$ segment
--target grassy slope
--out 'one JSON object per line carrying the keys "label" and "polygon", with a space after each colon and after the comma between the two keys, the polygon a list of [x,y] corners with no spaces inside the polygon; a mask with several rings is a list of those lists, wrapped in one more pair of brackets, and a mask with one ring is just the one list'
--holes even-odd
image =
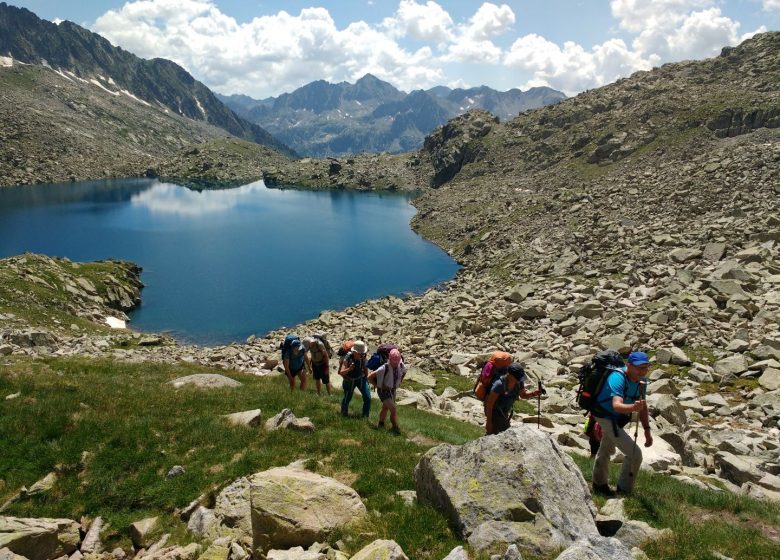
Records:
{"label": "grassy slope", "polygon": [[[0,401],[0,501],[5,501],[23,485],[29,486],[55,468],[62,474],[52,492],[16,502],[7,513],[22,516],[105,517],[111,522],[110,543],[128,546],[127,525],[143,517],[161,514],[166,527],[180,543],[188,538],[184,527],[170,514],[206,491],[214,491],[238,477],[304,458],[311,469],[346,482],[358,491],[372,514],[362,524],[341,535],[352,552],[376,538],[396,539],[411,558],[440,558],[460,543],[443,516],[427,506],[404,507],[394,492],[414,488],[413,471],[421,453],[438,442],[463,443],[482,434],[479,428],[412,409],[401,409],[401,422],[406,437],[395,437],[358,419],[342,419],[337,413],[340,390],[329,398],[312,393],[290,393],[283,378],[262,378],[227,372],[244,384],[241,388],[208,392],[189,389],[172,390],[164,383],[178,376],[207,371],[204,367],[122,363],[76,359],[6,359],[0,363],[0,396],[21,392],[21,397]],[[648,547],[651,559],[708,559],[708,550],[718,550],[735,558],[771,558],[780,551],[759,529],[779,526],[780,509],[745,498],[693,489],[663,476],[640,474],[637,497],[629,499],[629,511],[655,526],[675,528],[676,538]],[[260,407],[266,419],[287,406],[299,416],[309,416],[318,428],[314,434],[287,432],[266,433],[262,430],[228,426],[220,415]],[[186,468],[186,474],[168,481],[164,477],[170,467],[179,464]],[[589,479],[589,461],[578,460]],[[379,411],[376,406],[371,410],[374,422]]]}

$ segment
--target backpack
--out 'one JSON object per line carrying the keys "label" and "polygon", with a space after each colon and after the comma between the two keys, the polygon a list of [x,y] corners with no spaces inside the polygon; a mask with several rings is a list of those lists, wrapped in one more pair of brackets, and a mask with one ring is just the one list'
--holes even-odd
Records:
{"label": "backpack", "polygon": [[497,378],[506,373],[507,369],[512,362],[512,357],[509,353],[501,351],[497,351],[492,353],[488,360],[483,365],[474,387],[474,394],[478,400],[484,401],[488,394],[491,387]]}
{"label": "backpack", "polygon": [[376,350],[372,355],[366,365],[369,370],[375,370],[388,361],[390,352],[394,349],[398,349],[400,351],[396,345],[389,343],[385,343],[378,346]]}
{"label": "backpack", "polygon": [[337,352],[338,356],[343,359],[351,350],[354,344],[354,340],[348,340],[343,342]]}
{"label": "backpack", "polygon": [[578,406],[586,411],[586,416],[589,412],[602,418],[609,413],[601,406],[597,400],[610,373],[625,366],[624,361],[620,354],[613,350],[608,350],[597,353],[590,362],[583,367],[578,374],[579,386],[577,392],[577,400]]}
{"label": "backpack", "polygon": [[333,358],[333,351],[331,346],[327,338],[324,334],[317,333],[312,335],[312,337],[320,341],[324,344],[329,358]]}
{"label": "backpack", "polygon": [[292,334],[288,334],[280,345],[279,347],[281,351],[282,359],[284,359],[289,353],[292,347],[294,342],[297,341],[300,343],[300,338],[296,335]]}

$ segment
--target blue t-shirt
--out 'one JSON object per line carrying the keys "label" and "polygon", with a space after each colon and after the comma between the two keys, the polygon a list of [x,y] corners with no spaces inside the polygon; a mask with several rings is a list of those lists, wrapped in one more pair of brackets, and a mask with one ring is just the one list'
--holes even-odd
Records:
{"label": "blue t-shirt", "polygon": [[507,383],[505,382],[507,375],[505,375],[498,378],[491,387],[491,392],[497,393],[498,397],[494,406],[494,410],[498,409],[506,416],[511,411],[514,404],[517,401],[524,386],[524,376],[522,380],[518,380],[514,389],[510,390],[507,389]]}
{"label": "blue t-shirt", "polygon": [[284,356],[289,360],[289,367],[291,372],[297,372],[303,369],[305,361],[305,350],[302,348],[296,353],[291,350]]}
{"label": "blue t-shirt", "polygon": [[615,396],[623,397],[624,404],[632,404],[639,398],[640,382],[631,382],[625,374],[625,368],[621,368],[611,372],[608,377],[598,397],[598,402],[608,413],[608,418],[613,418],[617,419],[622,414],[616,413],[612,405],[612,398]]}

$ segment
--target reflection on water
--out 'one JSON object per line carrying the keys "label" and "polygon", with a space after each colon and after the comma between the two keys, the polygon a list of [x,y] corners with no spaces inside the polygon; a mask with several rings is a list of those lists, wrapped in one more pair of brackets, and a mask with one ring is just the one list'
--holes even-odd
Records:
{"label": "reflection on water", "polygon": [[257,199],[257,194],[266,188],[262,182],[258,182],[231,189],[195,191],[167,183],[156,183],[151,188],[132,195],[131,202],[134,206],[143,207],[154,213],[173,214],[184,216],[199,216],[228,211],[243,203],[250,202]]}
{"label": "reflection on water", "polygon": [[144,267],[143,307],[131,314],[133,328],[151,331],[168,330],[181,340],[209,344],[227,343],[315,317],[324,309],[339,309],[366,299],[423,290],[453,276],[458,266],[442,251],[413,233],[408,225],[414,211],[405,195],[267,189],[261,182],[230,189],[196,191],[150,179],[130,179],[0,189],[0,257],[30,251],[82,261],[111,258],[129,259]]}

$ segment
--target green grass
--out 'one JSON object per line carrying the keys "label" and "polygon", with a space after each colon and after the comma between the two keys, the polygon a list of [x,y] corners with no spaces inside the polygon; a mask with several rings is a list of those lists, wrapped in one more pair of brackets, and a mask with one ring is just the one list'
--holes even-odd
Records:
{"label": "green grass", "polygon": [[[671,537],[646,545],[644,550],[651,560],[714,560],[713,552],[718,552],[734,559],[768,560],[780,557],[780,505],[760,501],[744,496],[737,496],[726,491],[718,492],[700,489],[667,476],[640,471],[633,494],[625,500],[626,511],[630,518],[644,521],[656,528],[670,528],[674,532]],[[575,456],[575,460],[588,482],[591,478],[593,460]],[[616,465],[610,465],[610,483],[616,483],[620,467]],[[603,497],[595,497],[598,506],[604,505]]]}
{"label": "green grass", "polygon": [[[188,365],[128,364],[106,360],[5,358],[0,364],[0,397],[19,392],[21,397],[0,403],[0,503],[55,469],[61,477],[51,492],[17,502],[7,511],[7,515],[72,518],[102,516],[112,525],[105,539],[108,546],[129,546],[127,525],[144,517],[159,515],[165,532],[173,532],[173,542],[185,543],[192,538],[172,512],[204,493],[214,493],[236,478],[304,458],[309,469],[349,484],[359,493],[371,514],[356,525],[333,536],[344,540],[351,554],[378,537],[397,540],[410,558],[441,558],[462,542],[441,513],[426,505],[405,506],[395,492],[414,489],[413,472],[421,454],[441,441],[460,445],[482,435],[482,428],[405,407],[399,410],[403,437],[375,429],[366,421],[339,417],[340,390],[321,398],[312,391],[290,393],[283,377],[261,378],[228,371],[228,375],[244,383],[240,388],[214,391],[171,388],[165,383],[173,378],[210,369]],[[658,527],[671,527],[675,537],[646,547],[651,559],[709,559],[708,550],[718,550],[733,558],[777,558],[778,546],[766,537],[767,527],[778,527],[779,509],[747,498],[695,489],[666,477],[640,472],[636,494],[626,502],[631,515]],[[260,407],[265,419],[288,407],[298,416],[309,416],[317,427],[315,433],[267,432],[261,429],[228,426],[221,415]],[[436,371],[439,387],[465,388],[468,378]],[[186,474],[168,481],[164,477],[170,467],[179,464],[185,466]],[[575,458],[589,481],[591,461]],[[534,401],[519,401],[524,412],[535,413]],[[379,409],[374,403],[371,420],[375,422]]]}
{"label": "green grass", "polygon": [[[165,382],[182,375],[207,371],[204,367],[147,364],[123,364],[105,360],[55,359],[36,361],[14,359],[0,365],[0,395],[22,392],[19,398],[1,402],[0,427],[0,502],[56,469],[61,477],[52,492],[17,502],[7,511],[8,515],[57,517],[104,516],[115,529],[108,542],[127,544],[127,526],[134,520],[159,514],[176,535],[187,536],[171,514],[205,492],[219,488],[242,476],[305,458],[315,470],[350,484],[361,496],[369,511],[379,511],[379,523],[372,526],[383,535],[394,534],[411,558],[441,558],[460,542],[442,515],[427,506],[403,507],[394,492],[414,489],[413,470],[423,452],[440,442],[460,444],[482,435],[481,428],[409,408],[399,411],[404,438],[374,429],[364,420],[342,418],[338,413],[339,390],[331,397],[318,397],[313,391],[289,393],[286,380],[227,373],[244,384],[237,389],[212,391],[170,388]],[[220,415],[257,408],[262,409],[264,420],[288,407],[298,416],[309,416],[317,427],[316,433],[276,432],[229,426]],[[366,532],[357,532],[349,546],[356,550],[374,539]],[[187,474],[166,481],[166,472],[174,465],[184,465]],[[376,422],[379,408],[374,402],[371,421]],[[90,456],[82,462],[84,451]]]}

